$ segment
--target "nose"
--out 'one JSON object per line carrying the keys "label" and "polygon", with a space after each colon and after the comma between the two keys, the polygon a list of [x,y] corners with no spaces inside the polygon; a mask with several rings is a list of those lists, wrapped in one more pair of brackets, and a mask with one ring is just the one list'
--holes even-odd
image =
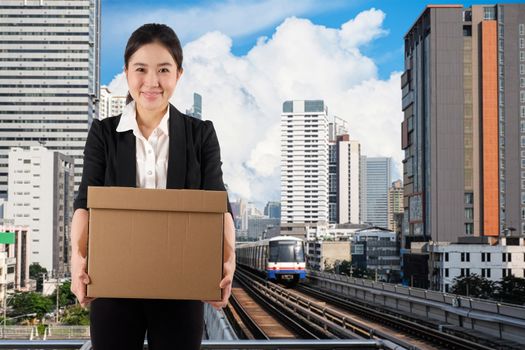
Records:
{"label": "nose", "polygon": [[153,70],[150,70],[146,75],[144,81],[144,85],[146,85],[148,87],[157,87],[159,84],[159,80],[157,74],[157,72]]}

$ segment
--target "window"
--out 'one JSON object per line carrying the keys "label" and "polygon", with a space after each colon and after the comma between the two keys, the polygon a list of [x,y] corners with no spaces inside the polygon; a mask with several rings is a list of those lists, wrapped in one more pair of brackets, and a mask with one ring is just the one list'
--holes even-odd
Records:
{"label": "window", "polygon": [[449,277],[449,270],[447,267],[445,270],[445,277]]}
{"label": "window", "polygon": [[519,41],[519,47],[520,49],[524,49],[525,47],[525,40],[524,38],[520,38]]}
{"label": "window", "polygon": [[525,159],[521,159],[521,167],[522,169],[525,168]]}
{"label": "window", "polygon": [[506,262],[506,253],[502,253],[502,262]]}
{"label": "window", "polygon": [[483,267],[481,270],[481,277],[483,278],[487,277],[485,275],[485,270]]}
{"label": "window", "polygon": [[522,192],[521,195],[521,204],[524,205],[525,205],[525,192]]}
{"label": "window", "polygon": [[447,253],[449,252],[445,253],[445,262],[448,262],[449,260],[449,253]]}
{"label": "window", "polygon": [[460,277],[464,277],[465,275],[465,269],[463,268],[461,268]]}
{"label": "window", "polygon": [[465,260],[465,253],[462,252],[461,255],[461,262],[464,262]]}
{"label": "window", "polygon": [[525,75],[525,64],[520,64],[520,73],[521,75]]}
{"label": "window", "polygon": [[508,269],[502,269],[502,276],[503,278],[509,276],[509,277],[512,276],[512,272],[510,268]]}
{"label": "window", "polygon": [[525,51],[520,51],[519,53],[520,61],[525,61]]}
{"label": "window", "polygon": [[471,269],[467,268],[465,269],[465,273],[467,277],[470,276],[470,270]]}
{"label": "window", "polygon": [[486,253],[486,261],[489,262],[491,261],[491,253]]}
{"label": "window", "polygon": [[466,254],[466,261],[469,262],[470,262],[470,254],[468,251]]}
{"label": "window", "polygon": [[470,220],[474,219],[473,218],[473,208],[465,208],[465,219]]}
{"label": "window", "polygon": [[465,204],[473,204],[473,193],[465,193]]}
{"label": "window", "polygon": [[[493,7],[484,7],[484,19],[487,20],[494,20],[495,18],[495,8]],[[520,28],[520,34],[521,32],[521,27]],[[519,25],[521,26],[521,24]]]}
{"label": "window", "polygon": [[445,292],[449,292],[449,284],[445,284]]}
{"label": "window", "polygon": [[521,120],[520,123],[520,131],[521,133],[525,133],[525,120]]}
{"label": "window", "polygon": [[525,78],[520,78],[520,86],[521,88],[525,88]]}
{"label": "window", "polygon": [[519,24],[519,35],[525,35],[525,24]]}
{"label": "window", "polygon": [[524,148],[525,148],[525,136],[521,136],[520,139],[521,147]]}
{"label": "window", "polygon": [[521,103],[525,103],[525,90],[521,90],[520,93],[520,101]]}
{"label": "window", "polygon": [[507,253],[507,261],[510,262],[512,261],[512,254],[511,253]]}
{"label": "window", "polygon": [[483,251],[481,254],[481,261],[484,262],[485,262],[485,254]]}

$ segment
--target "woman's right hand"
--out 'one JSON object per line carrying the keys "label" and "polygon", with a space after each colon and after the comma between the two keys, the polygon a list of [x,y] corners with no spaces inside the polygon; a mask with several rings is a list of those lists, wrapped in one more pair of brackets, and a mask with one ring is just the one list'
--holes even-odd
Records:
{"label": "woman's right hand", "polygon": [[86,271],[87,267],[87,259],[79,254],[73,254],[71,262],[71,273],[72,277],[71,288],[72,293],[76,296],[81,306],[84,307],[88,305],[94,298],[88,298],[86,295],[87,286],[90,282],[90,278]]}
{"label": "woman's right hand", "polygon": [[77,209],[74,213],[71,228],[72,247],[71,262],[71,274],[72,278],[71,285],[71,291],[77,298],[82,307],[86,307],[94,298],[87,298],[86,293],[87,286],[90,282],[90,278],[87,273],[87,250],[88,224],[89,214],[87,210],[83,209]]}

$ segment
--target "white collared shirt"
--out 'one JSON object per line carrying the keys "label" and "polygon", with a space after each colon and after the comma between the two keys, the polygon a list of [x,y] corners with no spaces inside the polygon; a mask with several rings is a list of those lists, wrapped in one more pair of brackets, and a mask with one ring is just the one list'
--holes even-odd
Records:
{"label": "white collared shirt", "polygon": [[148,139],[145,138],[139,129],[136,118],[136,109],[135,102],[133,101],[124,107],[121,118],[117,127],[116,132],[123,132],[132,130],[136,140],[136,186],[140,188],[150,188],[165,189],[166,185],[169,149],[169,136],[168,121],[170,108],[168,107],[166,113],[161,120],[159,124],[153,131]]}

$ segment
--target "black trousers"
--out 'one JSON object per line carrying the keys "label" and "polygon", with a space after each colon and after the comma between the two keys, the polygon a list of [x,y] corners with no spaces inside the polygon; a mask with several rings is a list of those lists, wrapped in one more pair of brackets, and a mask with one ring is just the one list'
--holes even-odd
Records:
{"label": "black trousers", "polygon": [[149,350],[170,350],[174,349],[195,350],[200,349],[203,332],[203,302],[192,300],[125,299],[107,298],[97,298],[91,302],[90,319],[91,342],[94,350],[142,350],[146,332]]}

